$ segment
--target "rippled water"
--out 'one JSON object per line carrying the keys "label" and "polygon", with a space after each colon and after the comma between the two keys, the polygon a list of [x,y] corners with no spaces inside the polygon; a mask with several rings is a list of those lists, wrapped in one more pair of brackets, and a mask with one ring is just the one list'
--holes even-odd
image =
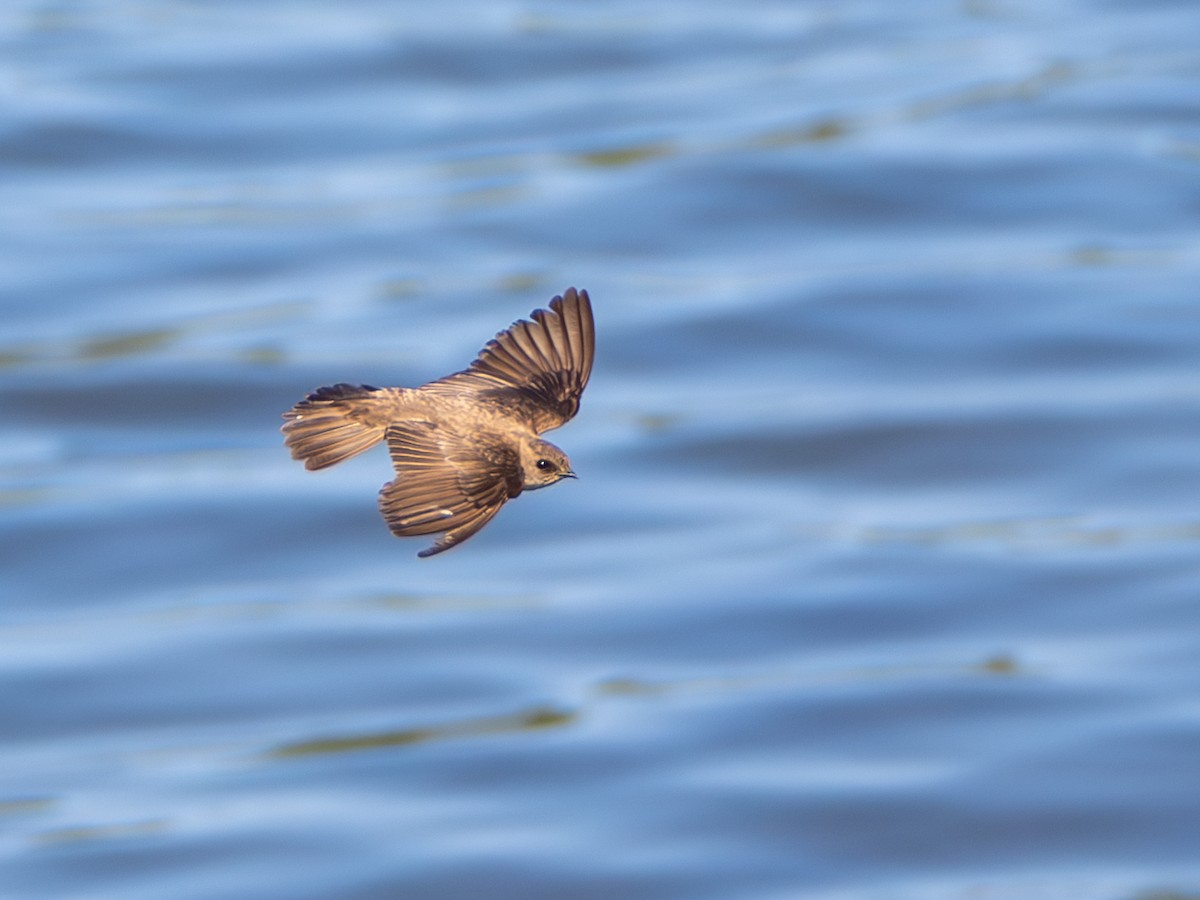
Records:
{"label": "rippled water", "polygon": [[[1200,896],[1200,452],[1200,55],[1200,8],[1185,2],[486,4],[73,2],[16,0],[0,12],[0,560],[0,896],[19,898],[901,898],[1182,900]],[[490,335],[572,283],[591,290],[599,323],[599,360],[579,418],[555,435],[583,478],[518,500],[464,547],[425,561],[385,530],[374,502],[391,469],[382,449],[327,472],[306,473],[281,447],[279,414],[310,389],[336,381],[415,385],[463,366]]]}

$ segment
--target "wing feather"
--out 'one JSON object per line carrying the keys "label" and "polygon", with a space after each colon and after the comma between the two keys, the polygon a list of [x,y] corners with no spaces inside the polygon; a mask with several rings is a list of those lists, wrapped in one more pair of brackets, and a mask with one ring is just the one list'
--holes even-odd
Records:
{"label": "wing feather", "polygon": [[468,437],[427,422],[406,422],[388,428],[387,439],[397,477],[381,489],[379,500],[381,512],[391,531],[398,536],[442,534],[437,542],[418,555],[428,556],[460,543],[481,529],[499,510],[508,499],[520,493],[522,481],[518,452],[497,435],[473,435]]}
{"label": "wing feather", "polygon": [[493,403],[528,424],[539,433],[561,426],[577,413],[582,393],[590,377],[594,358],[595,334],[593,314],[588,293],[571,288],[551,300],[548,309],[536,309],[529,320],[520,320],[488,342],[469,368],[424,386],[421,390],[439,393],[460,393],[464,390],[474,391],[480,400]]}

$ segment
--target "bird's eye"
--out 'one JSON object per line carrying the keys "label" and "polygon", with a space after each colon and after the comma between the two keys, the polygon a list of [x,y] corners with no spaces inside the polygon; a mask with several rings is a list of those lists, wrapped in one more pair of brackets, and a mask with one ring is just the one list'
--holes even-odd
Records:
{"label": "bird's eye", "polygon": [[538,459],[535,465],[537,469],[542,470],[546,470],[552,468],[552,464],[549,460],[545,459]]}

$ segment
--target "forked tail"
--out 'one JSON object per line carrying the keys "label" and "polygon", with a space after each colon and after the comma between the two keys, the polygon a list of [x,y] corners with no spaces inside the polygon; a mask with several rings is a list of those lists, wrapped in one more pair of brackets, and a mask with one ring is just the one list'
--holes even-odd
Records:
{"label": "forked tail", "polygon": [[318,389],[282,415],[286,421],[281,430],[294,459],[303,460],[307,469],[315,470],[327,467],[364,452],[383,439],[388,423],[386,406],[389,392],[371,386],[340,383]]}

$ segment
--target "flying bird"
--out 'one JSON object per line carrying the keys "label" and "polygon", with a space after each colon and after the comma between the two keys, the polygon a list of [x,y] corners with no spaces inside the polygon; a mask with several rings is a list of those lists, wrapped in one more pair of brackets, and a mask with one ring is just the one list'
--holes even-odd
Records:
{"label": "flying bird", "polygon": [[379,510],[395,536],[439,535],[435,543],[417,554],[428,557],[460,544],[485,526],[510,498],[575,476],[566,453],[538,436],[564,424],[576,414],[594,362],[594,321],[588,292],[571,288],[549,302],[549,309],[538,309],[489,340],[468,368],[414,389],[341,383],[320,388],[283,414],[286,447],[310,470],[324,469],[386,441],[397,476],[379,491]]}

